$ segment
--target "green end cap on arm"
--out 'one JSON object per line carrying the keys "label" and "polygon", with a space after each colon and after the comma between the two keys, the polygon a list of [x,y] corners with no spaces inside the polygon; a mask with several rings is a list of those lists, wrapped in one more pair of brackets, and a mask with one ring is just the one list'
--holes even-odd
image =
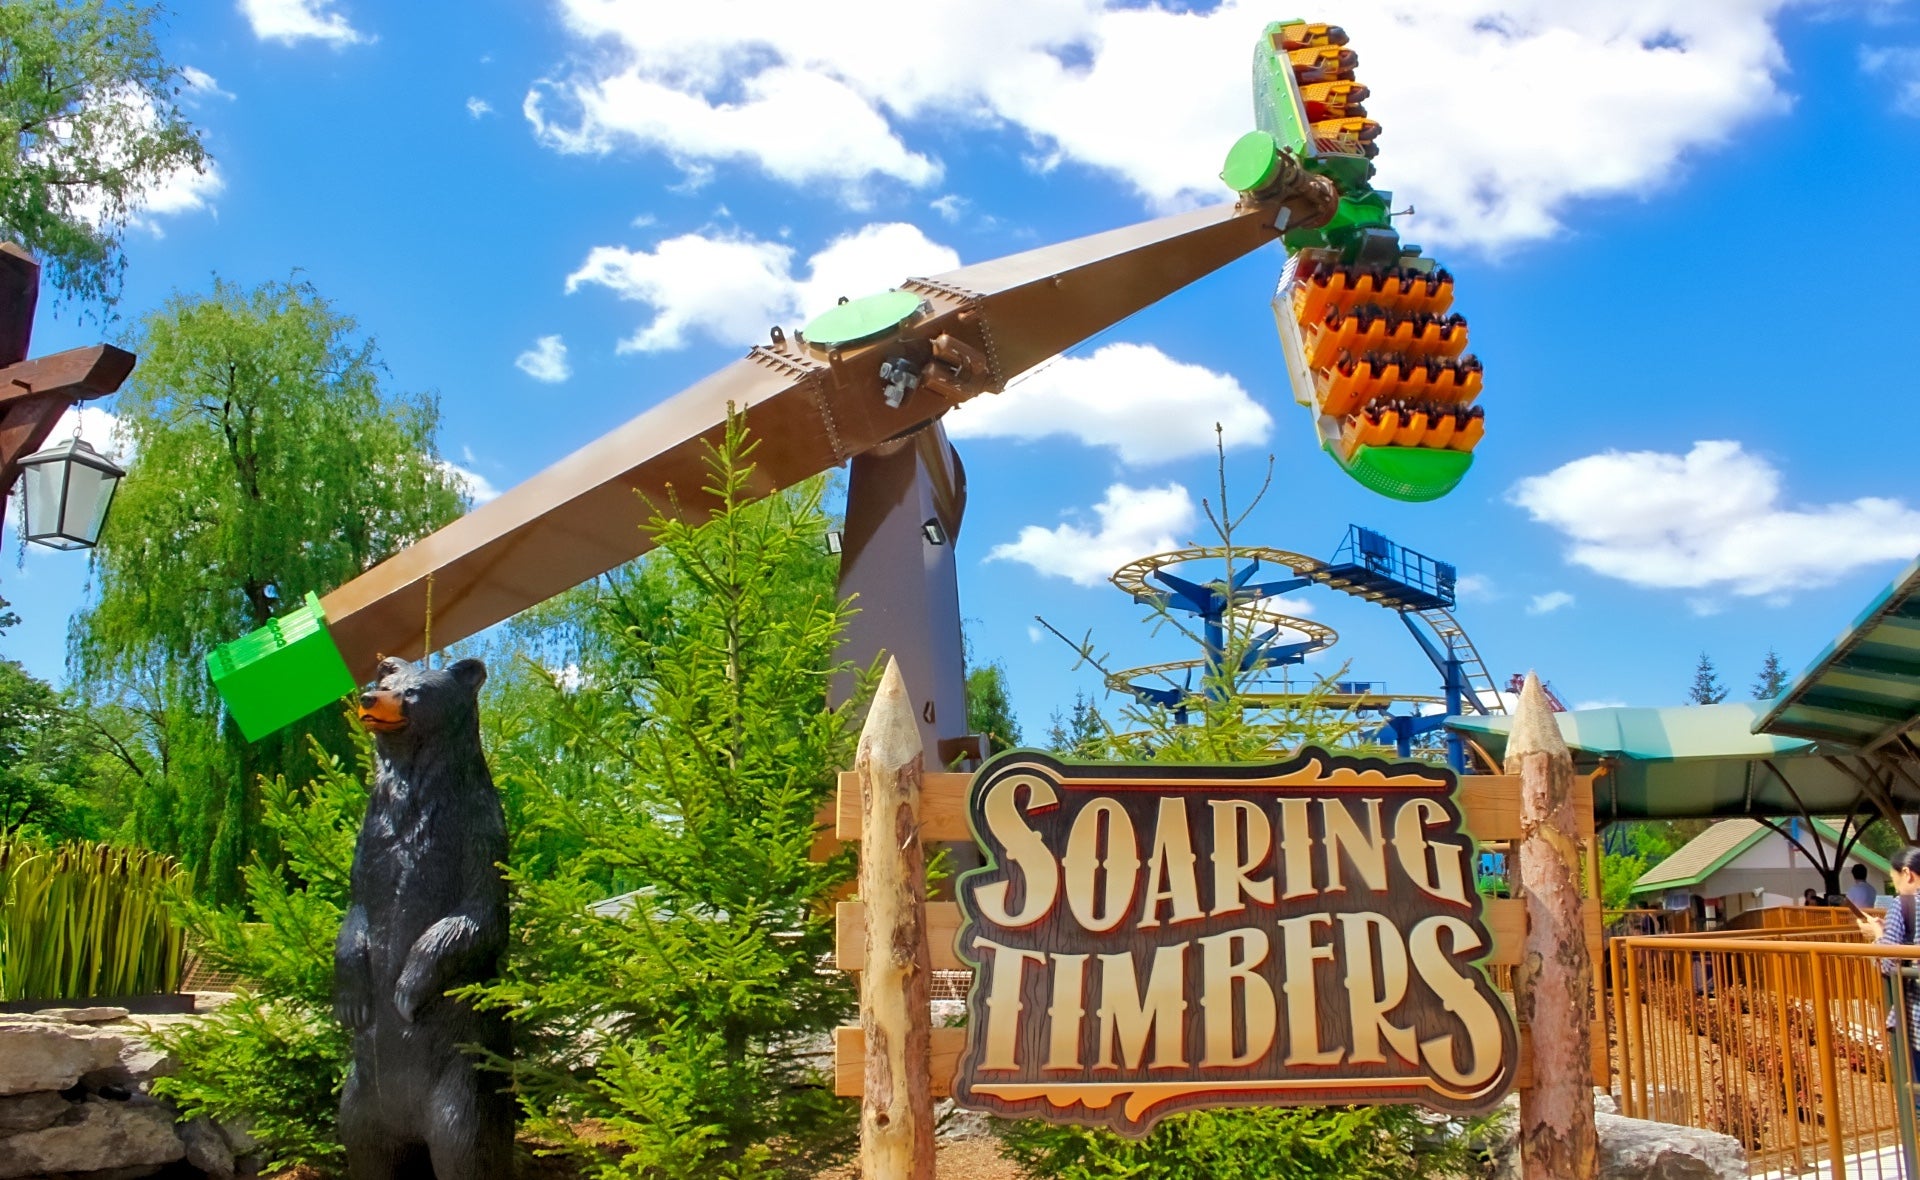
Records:
{"label": "green end cap on arm", "polygon": [[814,318],[802,330],[808,343],[824,348],[855,344],[886,334],[912,318],[921,308],[923,301],[920,295],[898,290],[891,290],[844,302]]}
{"label": "green end cap on arm", "polygon": [[208,671],[229,713],[248,741],[256,741],[353,692],[357,685],[326,628],[324,612],[316,594],[308,592],[303,605],[243,637],[217,648],[207,656]]}
{"label": "green end cap on arm", "polygon": [[1242,193],[1257,193],[1272,183],[1279,169],[1281,152],[1280,147],[1273,135],[1263,130],[1254,130],[1240,137],[1229,150],[1220,175],[1222,180],[1234,191]]}

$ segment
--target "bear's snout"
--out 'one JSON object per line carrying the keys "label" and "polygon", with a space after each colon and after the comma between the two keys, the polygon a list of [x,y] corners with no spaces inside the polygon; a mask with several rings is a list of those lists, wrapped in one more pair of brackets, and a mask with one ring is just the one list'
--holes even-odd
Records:
{"label": "bear's snout", "polygon": [[407,720],[403,703],[399,695],[390,691],[375,688],[364,692],[359,699],[359,718],[366,728],[375,732],[394,732],[405,727]]}

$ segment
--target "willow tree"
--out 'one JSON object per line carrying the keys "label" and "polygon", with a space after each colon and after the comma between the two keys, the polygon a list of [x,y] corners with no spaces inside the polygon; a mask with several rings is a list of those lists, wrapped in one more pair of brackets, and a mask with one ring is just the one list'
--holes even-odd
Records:
{"label": "willow tree", "polygon": [[345,721],[333,710],[251,746],[226,726],[203,663],[210,648],[262,625],[311,591],[323,593],[459,514],[464,504],[459,477],[433,453],[439,406],[433,396],[385,392],[374,343],[307,283],[272,282],[250,290],[217,280],[210,295],[178,295],[142,320],[132,346],[141,360],[115,406],[134,457],[94,558],[93,594],[74,619],[70,640],[71,672],[121,725],[118,747],[131,780],[133,835],[144,843],[181,856],[215,897],[232,896],[257,834],[257,778],[283,772],[297,781],[311,774],[306,734],[315,734],[324,749],[345,752]]}
{"label": "willow tree", "polygon": [[166,61],[156,41],[157,7],[96,0],[8,0],[0,5],[0,109],[10,150],[0,150],[0,233],[38,254],[53,288],[69,296],[110,302],[117,296],[122,267],[121,234],[141,202],[180,174],[205,170],[206,162],[199,136],[176,104],[180,71]]}

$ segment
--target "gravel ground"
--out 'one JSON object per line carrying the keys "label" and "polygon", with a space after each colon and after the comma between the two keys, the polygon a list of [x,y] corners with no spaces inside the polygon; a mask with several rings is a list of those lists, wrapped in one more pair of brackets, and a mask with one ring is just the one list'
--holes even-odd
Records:
{"label": "gravel ground", "polygon": [[[1014,1164],[999,1158],[997,1140],[988,1138],[940,1142],[936,1156],[936,1174],[939,1180],[1021,1180],[1021,1174]],[[857,1167],[848,1167],[821,1174],[820,1180],[857,1180]]]}

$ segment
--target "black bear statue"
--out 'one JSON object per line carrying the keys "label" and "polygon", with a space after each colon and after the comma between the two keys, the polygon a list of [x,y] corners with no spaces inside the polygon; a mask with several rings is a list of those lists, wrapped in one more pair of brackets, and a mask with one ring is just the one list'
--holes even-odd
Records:
{"label": "black bear statue", "polygon": [[506,1057],[511,1047],[506,1019],[445,995],[446,990],[497,976],[507,940],[508,906],[501,866],[509,854],[503,810],[480,745],[477,694],[487,674],[480,660],[466,659],[437,670],[387,657],[359,699],[360,717],[376,737],[376,775],[352,864],[350,904],[335,950],[335,1013],[353,1036],[353,1060],[341,1098],[340,1127],[351,1180],[504,1180],[514,1172],[514,1103],[497,1071],[479,1068],[468,1046]]}

